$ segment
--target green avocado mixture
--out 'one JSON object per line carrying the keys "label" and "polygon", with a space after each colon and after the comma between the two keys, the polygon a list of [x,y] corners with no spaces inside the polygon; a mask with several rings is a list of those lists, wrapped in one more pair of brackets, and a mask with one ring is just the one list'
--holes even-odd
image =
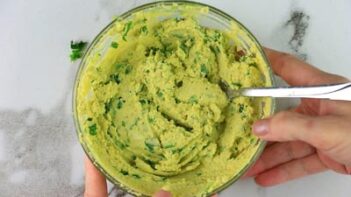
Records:
{"label": "green avocado mixture", "polygon": [[248,49],[241,46],[236,40],[235,31],[227,32],[202,27],[191,15],[160,21],[150,14],[140,13],[129,20],[117,20],[106,32],[86,59],[85,66],[81,72],[76,92],[77,116],[81,130],[79,136],[87,152],[111,179],[118,181],[122,187],[137,195],[151,195],[161,189],[170,191],[173,196],[204,196],[212,192],[232,179],[242,171],[257,151],[260,141],[251,134],[251,125],[257,119],[270,113],[271,101],[263,98],[257,99],[238,97],[230,102],[218,84],[223,79],[233,88],[261,86],[271,86],[271,81],[267,78],[267,66],[254,45]]}

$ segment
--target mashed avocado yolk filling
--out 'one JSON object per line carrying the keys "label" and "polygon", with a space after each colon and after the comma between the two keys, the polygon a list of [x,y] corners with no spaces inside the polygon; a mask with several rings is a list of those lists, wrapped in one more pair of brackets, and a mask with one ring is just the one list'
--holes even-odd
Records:
{"label": "mashed avocado yolk filling", "polygon": [[[79,137],[88,153],[103,168],[105,172],[118,181],[123,188],[128,188],[135,194],[151,195],[162,188],[169,191],[175,196],[203,196],[229,181],[240,172],[256,152],[260,141],[251,134],[251,123],[263,115],[262,111],[269,109],[269,102],[263,99],[252,99],[239,97],[229,101],[219,85],[220,80],[226,81],[231,88],[237,88],[271,85],[265,81],[261,70],[267,66],[259,55],[258,51],[253,47],[249,50],[240,47],[228,33],[200,26],[192,17],[165,20],[159,23],[145,14],[128,21],[117,21],[101,40],[109,40],[101,45],[87,57],[86,65],[81,74],[77,92],[77,109],[78,119],[81,130]],[[266,107],[261,106],[261,102],[266,102]]]}

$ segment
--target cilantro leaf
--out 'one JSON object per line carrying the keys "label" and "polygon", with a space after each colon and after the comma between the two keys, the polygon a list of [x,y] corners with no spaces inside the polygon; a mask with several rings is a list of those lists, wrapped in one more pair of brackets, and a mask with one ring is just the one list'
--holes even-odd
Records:
{"label": "cilantro leaf", "polygon": [[71,41],[70,44],[71,51],[69,56],[71,61],[73,62],[74,61],[81,58],[83,54],[85,47],[86,49],[87,43],[88,42],[79,41],[77,42]]}
{"label": "cilantro leaf", "polygon": [[126,37],[128,33],[132,27],[133,24],[132,21],[129,21],[129,22],[125,24],[123,31],[122,39],[125,41],[126,41]]}
{"label": "cilantro leaf", "polygon": [[94,125],[89,126],[89,131],[90,135],[96,135],[97,134],[96,129],[97,131],[97,128],[96,124],[92,124]]}
{"label": "cilantro leaf", "polygon": [[114,48],[118,48],[119,44],[118,43],[113,41],[112,43],[111,41],[111,47]]}

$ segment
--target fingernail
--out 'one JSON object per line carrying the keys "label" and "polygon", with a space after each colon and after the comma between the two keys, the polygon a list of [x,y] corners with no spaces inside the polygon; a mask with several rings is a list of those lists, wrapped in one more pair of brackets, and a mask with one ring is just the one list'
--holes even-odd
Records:
{"label": "fingernail", "polygon": [[155,197],[171,197],[172,196],[171,193],[163,190],[161,190],[157,192],[154,196]]}
{"label": "fingernail", "polygon": [[262,120],[256,121],[253,126],[253,133],[256,135],[261,136],[267,134],[269,130],[268,125],[269,127],[269,121],[268,119],[264,119]]}

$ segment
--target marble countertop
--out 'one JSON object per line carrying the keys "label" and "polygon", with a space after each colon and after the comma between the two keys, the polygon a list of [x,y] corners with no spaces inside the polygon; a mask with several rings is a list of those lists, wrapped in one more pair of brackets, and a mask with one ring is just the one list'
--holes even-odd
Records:
{"label": "marble countertop", "polygon": [[[84,177],[83,164],[83,152],[77,140],[71,113],[72,88],[78,63],[72,64],[68,57],[70,40],[84,40],[91,41],[98,32],[111,21],[112,17],[118,15],[131,8],[150,1],[131,0],[53,0],[49,1],[41,0],[26,1],[22,0],[0,0],[0,9],[0,115],[0,196],[81,196],[83,192]],[[294,0],[280,1],[276,0],[256,1],[206,0],[201,2],[213,5],[234,16],[250,29],[265,46],[293,53],[324,70],[343,75],[350,78],[351,52],[351,1],[314,0],[310,1]],[[327,172],[268,188],[263,188],[256,185],[252,179],[241,180],[220,194],[220,196],[268,196],[272,197],[313,196],[323,197],[336,196],[347,197],[351,192],[351,177]],[[110,186],[111,196],[124,196],[122,192]],[[289,106],[293,102],[280,100],[281,108]]]}

